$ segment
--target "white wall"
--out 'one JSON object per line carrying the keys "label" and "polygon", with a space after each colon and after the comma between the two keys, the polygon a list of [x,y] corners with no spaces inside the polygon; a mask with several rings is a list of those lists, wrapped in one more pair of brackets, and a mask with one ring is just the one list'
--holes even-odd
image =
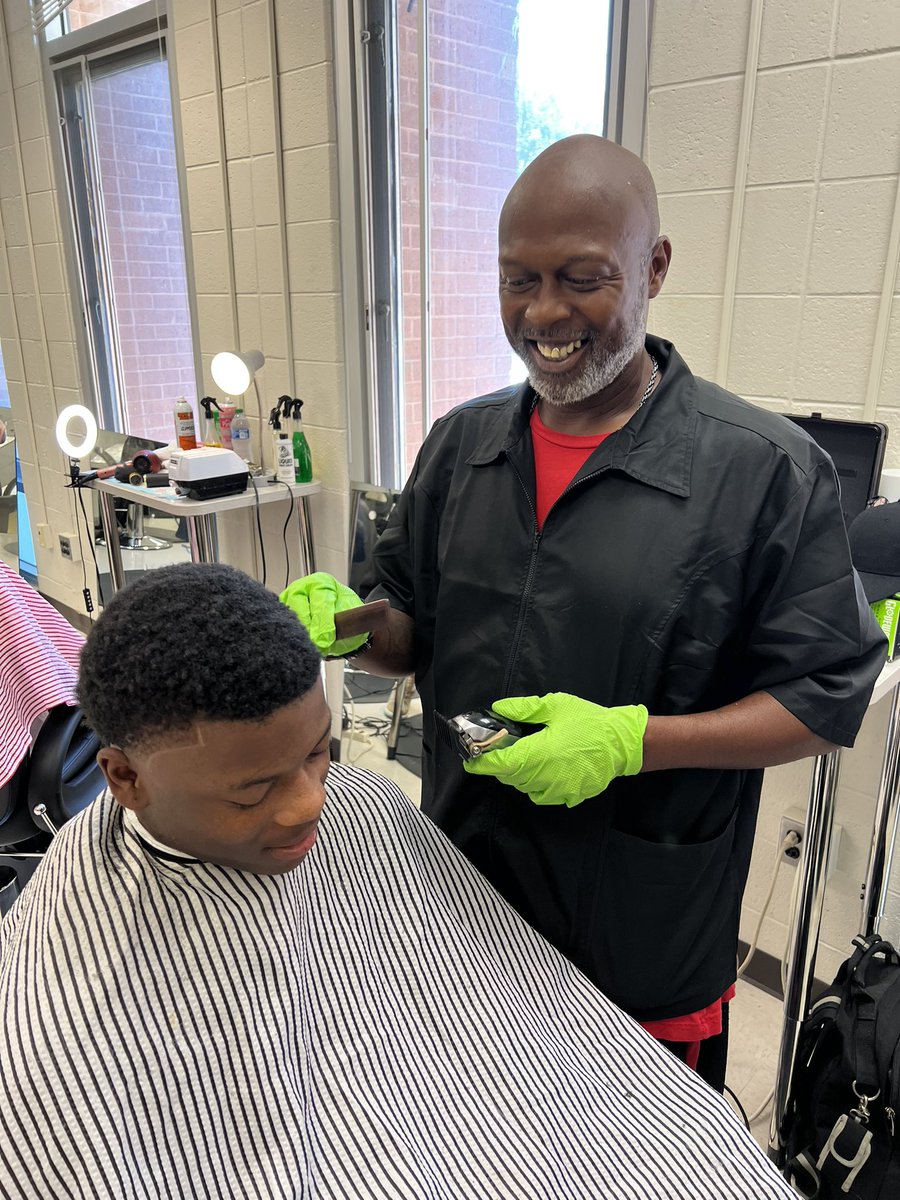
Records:
{"label": "white wall", "polygon": [[40,61],[30,27],[30,16],[26,0],[2,0],[0,7],[0,338],[32,527],[46,523],[53,529],[54,548],[43,549],[35,538],[35,551],[42,590],[49,596],[83,613],[81,564],[62,559],[56,540],[57,533],[77,530],[72,492],[66,490],[65,460],[57,448],[53,431],[57,413],[68,404],[80,402],[82,397],[73,328],[70,279],[65,270],[57,198],[52,172],[48,128],[56,134],[56,123],[47,124]]}
{"label": "white wall", "polygon": [[[265,417],[280,394],[301,395],[316,475],[326,486],[313,505],[319,568],[345,574],[348,515],[348,423],[340,309],[340,253],[332,64],[331,3],[322,0],[170,0],[169,53],[174,69],[176,126],[186,178],[188,259],[196,298],[197,331],[204,372],[198,393],[217,392],[209,375],[210,358],[220,349],[262,349],[267,363],[258,376]],[[57,194],[48,137],[58,137],[55,117],[47,115],[38,50],[31,31],[27,0],[0,0],[0,333],[33,528],[49,523],[54,545],[47,551],[36,545],[40,588],[53,598],[83,612],[81,566],[61,559],[55,534],[76,528],[71,492],[65,490],[65,463],[52,434],[57,412],[82,398],[82,383],[73,335],[74,272],[66,270],[58,217],[67,210]],[[219,522],[223,557],[256,573],[250,511]],[[283,585],[282,505],[272,505],[263,515],[272,587]],[[260,436],[252,391],[246,400],[255,438]],[[290,571],[296,575],[299,561],[292,553]]]}
{"label": "white wall", "polygon": [[[900,4],[890,0],[655,0],[646,157],[659,186],[662,223],[674,246],[673,264],[662,295],[651,308],[651,329],[672,339],[695,371],[774,411],[820,412],[829,417],[885,421],[891,429],[886,464],[900,465],[900,294]],[[844,756],[838,818],[844,839],[826,902],[819,973],[830,977],[858,927],[860,883],[863,879],[887,713],[885,701],[870,712],[855,750]],[[768,772],[742,926],[745,936],[752,932],[770,878],[780,816],[788,807],[805,807],[809,765],[797,764]],[[783,868],[769,919],[763,929],[761,947],[780,956],[785,942],[789,887],[797,873]],[[900,929],[899,895],[891,916]]]}

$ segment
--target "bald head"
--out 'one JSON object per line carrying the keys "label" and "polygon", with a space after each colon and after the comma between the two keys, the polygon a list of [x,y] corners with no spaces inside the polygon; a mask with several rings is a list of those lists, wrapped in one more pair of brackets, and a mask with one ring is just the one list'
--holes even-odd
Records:
{"label": "bald head", "polygon": [[636,155],[610,140],[593,135],[575,135],[552,144],[528,165],[509,193],[501,211],[499,231],[501,245],[513,221],[538,206],[546,211],[549,205],[565,221],[567,213],[595,211],[614,223],[626,239],[637,238],[650,250],[659,235],[659,216],[655,184],[648,168]]}

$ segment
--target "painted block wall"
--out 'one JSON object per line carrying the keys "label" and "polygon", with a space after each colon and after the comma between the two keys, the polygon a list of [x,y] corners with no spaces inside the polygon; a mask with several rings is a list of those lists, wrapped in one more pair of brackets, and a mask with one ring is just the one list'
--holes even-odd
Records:
{"label": "painted block wall", "polygon": [[[788,5],[778,0],[655,0],[652,39],[646,157],[659,187],[662,224],[675,249],[664,292],[651,308],[651,330],[672,339],[695,371],[774,411],[885,421],[891,429],[886,466],[900,466],[900,287],[900,8],[894,0],[808,0]],[[818,972],[830,978],[858,927],[860,886],[864,872],[889,702],[871,709],[855,749],[844,757],[837,819],[844,836],[827,896]],[[745,937],[751,934],[770,880],[780,817],[789,807],[805,807],[810,765],[803,763],[768,771],[742,925]],[[785,943],[790,887],[797,874],[783,867],[760,947],[780,956]],[[900,895],[893,897],[889,923],[900,933]]]}
{"label": "painted block wall", "polygon": [[[196,324],[203,365],[200,394],[214,391],[208,364],[221,349],[261,349],[268,360],[258,376],[264,415],[282,392],[301,396],[317,474],[326,488],[313,502],[318,566],[345,575],[348,519],[347,402],[342,353],[331,31],[332,9],[328,0],[173,0],[169,7],[169,53],[175,72],[175,130],[186,173],[189,282],[196,296]],[[61,235],[59,200],[49,138],[58,136],[53,113],[48,121],[38,50],[31,30],[27,0],[0,0],[0,335],[33,526],[47,522],[54,533],[75,529],[75,511],[52,430],[59,410],[82,399],[82,376],[73,334],[76,276]],[[36,546],[40,586],[51,598],[83,612],[81,564],[64,561],[57,550]],[[287,564],[282,547],[283,506],[271,505],[261,517],[269,552],[270,586],[279,588],[300,569],[293,543]],[[252,553],[251,515],[248,511],[220,521],[221,557],[258,574],[260,564]],[[261,433],[252,390],[246,402],[257,444]]]}
{"label": "painted block wall", "polygon": [[[73,331],[72,278],[66,268],[49,137],[57,135],[55,122],[48,123],[37,48],[31,30],[27,0],[2,0],[0,7],[0,335],[25,489],[33,526],[46,523],[56,533],[76,531],[76,511],[71,490],[66,490],[65,460],[57,448],[53,430],[59,410],[82,399],[81,378]],[[34,540],[41,589],[51,598],[83,614],[81,564],[63,559],[56,543],[47,549]]]}
{"label": "painted block wall", "polygon": [[[170,7],[190,229],[190,252],[203,373],[201,394],[217,393],[208,369],[213,355],[221,349],[262,350],[267,360],[258,377],[264,419],[281,394],[298,395],[305,401],[304,422],[313,453],[315,473],[326,487],[313,506],[319,568],[346,576],[349,483],[347,402],[342,342],[331,3],[319,0],[172,0]],[[248,560],[250,510],[220,523],[223,558],[256,573],[259,565]],[[270,586],[283,587],[285,566],[281,541],[282,505],[272,505],[263,514],[263,528],[270,547]],[[260,427],[253,390],[244,398],[256,445],[262,435],[267,465],[272,462],[270,432]],[[300,565],[292,555],[287,574],[295,577]]]}

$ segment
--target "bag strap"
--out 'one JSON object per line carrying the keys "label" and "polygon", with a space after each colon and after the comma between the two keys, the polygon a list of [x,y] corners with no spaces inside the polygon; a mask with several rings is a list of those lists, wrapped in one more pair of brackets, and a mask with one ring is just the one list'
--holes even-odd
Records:
{"label": "bag strap", "polygon": [[900,958],[892,945],[875,935],[853,938],[856,949],[850,961],[844,987],[843,1003],[836,1017],[836,1024],[841,1033],[843,1042],[843,1060],[857,1095],[872,1100],[880,1093],[884,1075],[880,1072],[876,1045],[876,1024],[878,1016],[878,1000],[868,985],[874,962],[880,957],[893,964],[900,964]]}

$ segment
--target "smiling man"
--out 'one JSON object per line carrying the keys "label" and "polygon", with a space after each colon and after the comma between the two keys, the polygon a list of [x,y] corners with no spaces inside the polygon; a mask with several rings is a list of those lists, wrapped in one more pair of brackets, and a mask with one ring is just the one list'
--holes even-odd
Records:
{"label": "smiling man", "polygon": [[367,772],[329,765],[330,718],[320,683],[320,661],[300,623],[263,587],[229,567],[189,565],[154,570],[115,596],[91,632],[82,657],[78,697],[100,738],[109,790],[62,830],[0,930],[0,1192],[5,1200],[231,1200],[432,1198],[438,1200],[633,1199],[664,1194],[670,1200],[763,1200],[792,1194],[723,1104],[659,1048],[504,904],[480,876],[392,784]]}
{"label": "smiling man", "polygon": [[[425,713],[423,807],[523,916],[614,999],[718,1088],[724,1083],[727,1007],[736,972],[737,937],[764,767],[852,744],[886,651],[852,568],[833,465],[796,426],[695,376],[670,342],[645,334],[649,304],[663,286],[673,250],[660,229],[654,182],[639,158],[604,138],[576,136],[552,145],[525,170],[504,204],[499,222],[499,297],[506,334],[528,369],[529,383],[468,402],[434,425],[375,554],[380,583],[369,598],[388,597],[392,619],[353,660],[376,674],[415,674]],[[545,728],[465,766],[433,736],[431,713],[451,715],[492,703],[502,716]],[[314,579],[296,583],[284,599],[314,613],[317,644],[325,654],[334,648],[327,613],[352,598]]]}

